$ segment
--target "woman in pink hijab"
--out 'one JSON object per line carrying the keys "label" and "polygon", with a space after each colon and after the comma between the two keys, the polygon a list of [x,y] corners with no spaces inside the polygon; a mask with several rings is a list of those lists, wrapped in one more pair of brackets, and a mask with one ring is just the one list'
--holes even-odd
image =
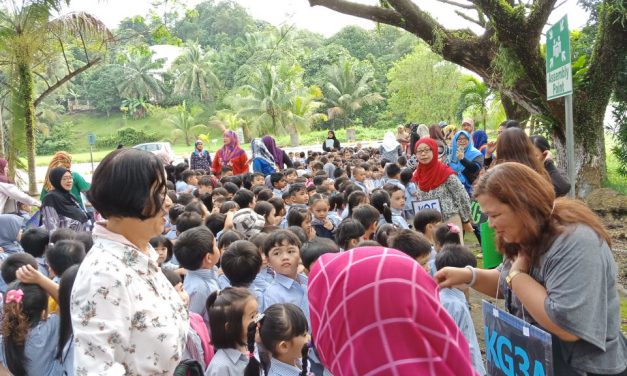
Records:
{"label": "woman in pink hijab", "polygon": [[323,255],[313,267],[310,275],[308,291],[313,340],[322,362],[334,376],[365,375],[406,375],[459,376],[474,375],[469,349],[464,336],[439,302],[436,284],[416,261],[397,250],[380,247],[362,247],[341,253]]}
{"label": "woman in pink hijab", "polygon": [[216,176],[220,176],[223,168],[228,167],[232,169],[233,175],[237,175],[249,172],[248,158],[244,150],[239,146],[239,142],[236,132],[229,130],[224,130],[223,139],[224,146],[216,152],[211,169]]}

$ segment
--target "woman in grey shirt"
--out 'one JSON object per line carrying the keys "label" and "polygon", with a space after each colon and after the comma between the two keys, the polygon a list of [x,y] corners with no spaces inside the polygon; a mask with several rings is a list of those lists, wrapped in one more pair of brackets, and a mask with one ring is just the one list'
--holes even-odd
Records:
{"label": "woman in grey shirt", "polygon": [[467,283],[482,293],[503,298],[510,313],[549,332],[553,338],[553,355],[554,375],[623,375],[627,367],[627,342],[620,330],[619,298],[616,288],[617,268],[610,249],[611,241],[599,218],[583,202],[565,198],[556,199],[552,185],[542,176],[530,168],[519,163],[507,162],[492,168],[476,182],[473,193],[497,234],[497,247],[506,255],[503,264],[495,270],[480,270],[472,268],[444,268],[434,275],[442,288]]}

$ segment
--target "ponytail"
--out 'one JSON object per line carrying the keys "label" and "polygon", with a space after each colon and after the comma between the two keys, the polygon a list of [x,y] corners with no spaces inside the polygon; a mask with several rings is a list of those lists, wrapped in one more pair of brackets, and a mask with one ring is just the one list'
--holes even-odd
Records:
{"label": "ponytail", "polygon": [[244,376],[258,376],[262,375],[260,362],[256,359],[254,355],[255,345],[255,337],[257,329],[257,323],[253,320],[249,325],[247,331],[247,346],[249,361],[244,371]]}
{"label": "ponytail", "polygon": [[24,284],[18,281],[13,281],[8,287],[4,302],[3,312],[4,311],[1,329],[1,333],[4,339],[4,350],[7,367],[12,374],[17,375],[24,375],[27,373],[25,368],[26,362],[24,351],[25,342],[30,329],[36,325],[41,320],[42,312],[46,310],[48,297],[44,290],[38,286],[33,284]]}
{"label": "ponytail", "polygon": [[392,219],[392,215],[391,210],[388,204],[389,203],[384,203],[382,213],[386,222],[391,224],[393,223]]}
{"label": "ponytail", "polygon": [[301,351],[302,363],[302,368],[301,375],[299,376],[307,376],[308,374],[308,358],[309,348],[308,344],[305,344],[302,349]]}

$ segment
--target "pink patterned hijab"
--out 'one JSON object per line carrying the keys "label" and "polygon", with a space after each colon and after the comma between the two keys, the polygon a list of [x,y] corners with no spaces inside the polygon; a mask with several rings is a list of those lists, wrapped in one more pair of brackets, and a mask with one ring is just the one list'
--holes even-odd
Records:
{"label": "pink patterned hijab", "polygon": [[440,303],[436,284],[418,263],[397,250],[380,247],[361,247],[343,253],[323,255],[313,267],[310,275],[308,291],[313,340],[323,363],[335,376],[361,375],[409,375],[456,376],[475,375],[472,364],[468,345],[463,335]]}
{"label": "pink patterned hijab", "polygon": [[227,166],[231,160],[236,158],[243,154],[244,150],[239,146],[239,142],[237,134],[233,131],[227,130],[222,134],[230,139],[229,145],[224,145],[221,151],[222,166]]}

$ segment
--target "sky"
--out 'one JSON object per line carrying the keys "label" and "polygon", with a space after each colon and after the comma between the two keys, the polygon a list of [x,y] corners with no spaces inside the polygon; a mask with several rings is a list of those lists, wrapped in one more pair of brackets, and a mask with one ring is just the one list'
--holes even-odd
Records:
{"label": "sky", "polygon": [[[247,9],[254,18],[263,20],[277,26],[286,24],[290,25],[295,24],[297,27],[320,33],[328,37],[332,35],[347,25],[358,25],[365,28],[372,28],[376,25],[370,21],[355,17],[349,16],[318,6],[311,8],[307,0],[234,0]],[[74,0],[65,11],[86,11],[100,19],[110,28],[115,28],[122,19],[137,15],[146,15],[151,6],[152,0]],[[479,34],[481,29],[458,16],[452,11],[454,7],[440,3],[436,0],[420,0],[419,4],[422,9],[429,12],[441,23],[446,27],[452,28],[469,27]],[[578,28],[584,25],[588,17],[586,13],[576,4],[576,0],[567,0],[566,3],[553,12],[548,23],[553,23],[567,13],[570,29]],[[180,0],[189,7],[193,7],[200,0]],[[378,0],[352,0],[368,4],[377,4]]]}

